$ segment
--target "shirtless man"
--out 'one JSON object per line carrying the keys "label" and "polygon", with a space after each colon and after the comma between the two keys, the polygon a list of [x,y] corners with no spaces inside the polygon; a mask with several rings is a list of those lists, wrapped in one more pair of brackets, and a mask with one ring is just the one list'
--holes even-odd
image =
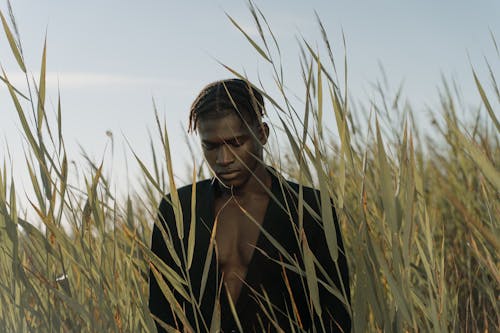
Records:
{"label": "shirtless man", "polygon": [[[198,132],[206,161],[215,177],[196,184],[196,242],[192,264],[188,270],[194,296],[199,302],[199,309],[195,309],[176,293],[176,297],[193,329],[204,330],[213,326],[214,311],[220,303],[220,321],[222,331],[290,331],[291,327],[307,330],[350,331],[350,318],[344,304],[349,302],[349,289],[347,265],[343,251],[341,235],[336,221],[339,256],[337,263],[340,271],[340,277],[329,254],[320,222],[304,209],[304,231],[313,253],[328,276],[321,280],[333,280],[336,289],[346,297],[342,301],[320,285],[322,316],[317,316],[308,297],[305,278],[279,264],[284,255],[271,242],[276,241],[303,266],[300,241],[297,231],[297,199],[298,185],[284,180],[277,172],[263,163],[263,149],[269,134],[269,128],[261,119],[264,111],[262,95],[245,80],[232,79],[213,83],[204,88],[191,107],[190,130]],[[184,326],[163,294],[154,276],[150,273],[150,307],[152,314],[168,325],[180,329]],[[172,238],[173,246],[181,258],[182,246],[187,250],[187,237],[180,241],[175,230],[175,216],[168,196],[160,205],[159,216]],[[182,276],[182,268],[176,265],[167,248],[158,226],[154,227],[151,250]],[[192,186],[187,186],[178,190],[184,218],[184,230],[190,230]],[[304,199],[316,212],[320,213],[317,191],[304,187]],[[210,263],[206,284],[201,282],[206,262]],[[215,255],[207,259],[211,243],[215,245]],[[162,325],[157,323],[160,332]],[[237,315],[233,315],[232,306]],[[264,294],[270,302],[265,301]]]}

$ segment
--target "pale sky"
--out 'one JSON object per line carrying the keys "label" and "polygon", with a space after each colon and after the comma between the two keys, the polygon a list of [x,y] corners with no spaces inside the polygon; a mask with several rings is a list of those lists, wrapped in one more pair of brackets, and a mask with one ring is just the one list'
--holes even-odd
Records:
{"label": "pale sky", "polygon": [[[206,83],[231,76],[216,60],[247,73],[252,81],[261,76],[266,87],[273,87],[270,69],[227,18],[225,12],[232,16],[255,38],[256,30],[246,2],[241,0],[195,1],[114,1],[11,0],[21,35],[28,68],[37,79],[45,33],[47,32],[48,111],[53,114],[57,101],[57,87],[59,81],[63,113],[63,130],[70,158],[79,161],[79,144],[96,160],[100,159],[108,142],[107,131],[111,131],[115,138],[115,157],[112,168],[115,175],[124,175],[123,151],[130,152],[124,137],[141,157],[149,158],[148,131],[154,132],[152,97],[156,100],[160,115],[167,118],[176,172],[184,180],[184,163],[188,161],[184,136],[180,124],[187,126],[189,105]],[[478,105],[479,101],[472,77],[470,63],[474,65],[487,83],[487,71],[483,58],[488,58],[497,72],[500,66],[490,34],[490,30],[500,43],[500,0],[466,1],[462,0],[298,1],[255,1],[268,20],[280,43],[285,71],[286,83],[292,91],[302,94],[297,36],[303,35],[314,45],[321,45],[321,37],[313,10],[318,12],[330,37],[338,64],[343,62],[342,30],[346,36],[350,95],[366,103],[374,92],[369,84],[381,79],[379,63],[384,67],[393,90],[404,80],[404,92],[425,122],[425,106],[436,106],[441,74],[455,78],[460,85],[466,100]],[[6,141],[13,156],[15,172],[23,172],[22,143],[19,121],[3,83],[0,89],[0,157],[6,158]],[[2,30],[0,36],[0,62],[10,78],[22,91],[26,91],[23,79],[11,53]],[[8,17],[6,1],[0,0],[0,9]],[[129,159],[131,171],[137,170],[134,160]]]}

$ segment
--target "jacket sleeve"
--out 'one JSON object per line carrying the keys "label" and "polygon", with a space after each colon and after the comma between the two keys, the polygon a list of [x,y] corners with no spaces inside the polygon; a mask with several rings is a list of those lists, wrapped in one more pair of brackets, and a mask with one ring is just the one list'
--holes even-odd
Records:
{"label": "jacket sleeve", "polygon": [[[336,213],[332,203],[333,214],[336,233],[338,250],[338,259],[336,263],[331,258],[322,224],[313,223],[310,246],[313,253],[338,290],[343,294],[343,290],[345,290],[347,301],[350,305],[349,272],[344,249],[341,232]],[[351,318],[343,302],[330,292],[323,286],[319,284],[319,288],[320,300],[322,308],[322,318],[326,332],[351,332]],[[315,325],[318,330],[321,330],[321,324],[316,315]],[[318,278],[324,281],[323,274],[317,269]],[[316,211],[321,215],[321,209]]]}
{"label": "jacket sleeve", "polygon": [[[153,273],[150,268],[149,275],[149,308],[151,313],[170,326],[176,327],[175,319],[170,305],[164,295]],[[176,266],[166,247],[160,228],[155,223],[153,230],[151,244],[151,251],[166,263],[165,264],[175,269]],[[157,217],[167,231],[168,223],[175,221],[172,207],[167,200],[163,199],[160,205]],[[155,322],[158,332],[166,332],[159,323],[155,319]]]}

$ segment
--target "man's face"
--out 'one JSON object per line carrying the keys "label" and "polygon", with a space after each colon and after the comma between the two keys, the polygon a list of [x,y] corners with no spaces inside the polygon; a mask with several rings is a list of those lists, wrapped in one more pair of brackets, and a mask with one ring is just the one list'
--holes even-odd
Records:
{"label": "man's face", "polygon": [[200,118],[197,125],[205,158],[210,167],[223,184],[227,186],[240,187],[246,183],[261,162],[262,154],[262,145],[266,143],[267,139],[267,135],[260,125],[256,124],[247,125],[235,113],[230,113],[224,116],[215,118]]}

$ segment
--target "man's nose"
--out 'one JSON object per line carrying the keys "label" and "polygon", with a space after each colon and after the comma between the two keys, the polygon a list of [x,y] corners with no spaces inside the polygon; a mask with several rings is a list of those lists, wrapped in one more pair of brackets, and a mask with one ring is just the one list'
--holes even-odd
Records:
{"label": "man's nose", "polygon": [[221,145],[217,152],[217,156],[216,161],[217,164],[225,166],[230,164],[234,162],[234,156],[230,149],[231,148],[226,145]]}

